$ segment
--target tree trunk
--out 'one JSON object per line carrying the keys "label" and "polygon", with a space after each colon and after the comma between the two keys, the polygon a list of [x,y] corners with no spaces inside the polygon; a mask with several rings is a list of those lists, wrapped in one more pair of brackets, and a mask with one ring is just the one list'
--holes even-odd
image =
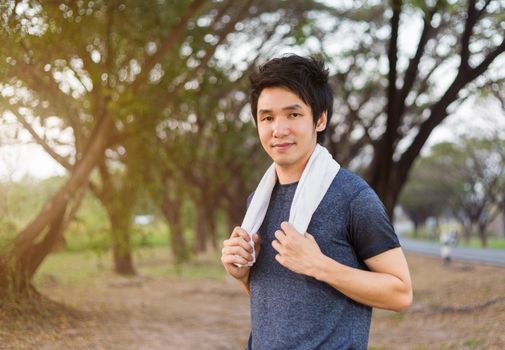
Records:
{"label": "tree trunk", "polygon": [[[82,159],[75,167],[69,178],[51,198],[37,215],[16,237],[9,248],[0,258],[0,290],[10,292],[14,294],[21,294],[28,289],[31,289],[31,279],[37,268],[51,251],[53,241],[60,233],[57,229],[69,203],[80,188],[86,183],[91,172],[103,155],[110,134],[113,127],[113,119],[105,114],[96,129],[95,134]],[[35,253],[34,261],[27,265],[26,258]]]}
{"label": "tree trunk", "polygon": [[414,229],[413,237],[416,238],[418,238],[419,232],[418,233],[419,227],[419,223],[417,221],[413,221]]}
{"label": "tree trunk", "polygon": [[442,232],[441,231],[440,220],[438,216],[436,216],[435,219],[435,229],[433,233],[433,239],[438,240],[441,236]]}
{"label": "tree trunk", "polygon": [[226,212],[227,220],[228,224],[228,228],[230,231],[235,227],[241,225],[243,219],[246,212],[246,198],[244,195],[244,199],[237,202],[233,202],[229,200],[227,201]]}
{"label": "tree trunk", "polygon": [[216,251],[218,250],[217,230],[216,219],[216,213],[214,207],[208,206],[207,207],[207,215],[209,226],[209,235],[213,249]]}
{"label": "tree trunk", "polygon": [[[199,199],[196,209],[197,215],[197,225],[193,243],[193,251],[197,253],[202,253],[207,251],[209,240],[215,250],[218,246],[216,227],[216,218],[215,205],[209,203],[204,199]],[[204,198],[212,198],[204,194]]]}
{"label": "tree trunk", "polygon": [[390,158],[392,159],[392,154],[388,153],[384,147],[379,148],[380,144],[374,151],[375,152],[374,159],[367,171],[365,176],[367,181],[377,194],[384,205],[390,220],[393,220],[394,210],[401,191],[407,179],[407,173],[400,177],[398,170],[398,166],[396,163],[392,163],[391,170],[384,166],[385,159]]}
{"label": "tree trunk", "polygon": [[19,233],[14,242],[15,250],[22,251],[27,248],[50,223],[52,223],[59,214],[66,206],[76,192],[88,179],[90,173],[100,160],[107,145],[108,138],[113,126],[113,118],[105,116],[97,128],[98,130],[82,160],[76,167],[70,178],[53,196],[45,205],[34,220],[29,224]]}
{"label": "tree trunk", "polygon": [[100,189],[95,185],[91,186],[94,195],[99,199],[107,214],[109,220],[112,245],[114,271],[121,275],[134,275],[136,272],[133,264],[131,240],[132,210],[136,201],[136,196],[135,187],[130,182],[129,173],[117,174],[113,174],[103,158],[98,167],[100,178],[102,185]]}
{"label": "tree trunk", "polygon": [[227,232],[226,236],[230,235],[234,227],[240,226],[247,210],[247,199],[249,192],[246,188],[246,185],[242,177],[233,178],[234,181],[221,188],[220,192],[222,197],[225,210],[227,226],[226,228]]}
{"label": "tree trunk", "polygon": [[113,255],[114,271],[121,275],[134,275],[136,272],[133,263],[131,241],[131,219],[130,215],[125,215],[122,210],[114,209],[114,206],[108,206],[108,212],[111,228],[112,247]]}
{"label": "tree trunk", "polygon": [[62,226],[65,210],[62,210],[53,223],[52,223],[41,241],[30,246],[24,255],[5,257],[0,268],[2,279],[0,276],[0,290],[5,291],[13,295],[23,295],[35,290],[31,284],[32,279],[37,269],[45,258],[51,251],[60,238],[62,233]]}
{"label": "tree trunk", "polygon": [[24,257],[20,257],[23,265],[25,265],[26,275],[30,281],[38,268],[43,261],[46,256],[50,253],[62,237],[63,230],[63,222],[65,211],[64,209],[50,227],[43,240],[38,243],[33,245],[29,253]]}
{"label": "tree trunk", "polygon": [[199,204],[196,208],[197,218],[197,223],[193,241],[193,251],[196,253],[204,253],[207,249],[208,227],[209,227],[207,217],[203,205]]}
{"label": "tree trunk", "polygon": [[113,252],[114,270],[117,274],[127,276],[136,274],[136,272],[133,265],[133,261],[131,253],[131,247],[129,238],[128,234],[124,234],[121,232],[113,232],[113,236],[115,236],[115,239],[112,245]]}
{"label": "tree trunk", "polygon": [[472,231],[472,224],[468,224],[462,223],[463,228],[464,240],[466,245],[468,245],[470,242]]}
{"label": "tree trunk", "polygon": [[487,230],[486,231],[487,225],[479,224],[478,227],[479,238],[480,238],[482,248],[486,248],[488,247]]}
{"label": "tree trunk", "polygon": [[501,213],[501,220],[502,224],[501,233],[499,233],[501,238],[505,238],[505,206],[504,206]]}
{"label": "tree trunk", "polygon": [[173,256],[174,254],[176,264],[180,264],[190,259],[190,256],[187,243],[184,234],[184,230],[180,216],[176,221],[172,221],[169,225],[170,231],[170,239],[172,250]]}
{"label": "tree trunk", "polygon": [[166,220],[170,230],[170,239],[171,247],[176,263],[179,264],[185,261],[189,260],[189,252],[187,243],[184,234],[184,230],[182,222],[182,199],[175,199],[171,200],[165,191],[162,201],[162,212]]}

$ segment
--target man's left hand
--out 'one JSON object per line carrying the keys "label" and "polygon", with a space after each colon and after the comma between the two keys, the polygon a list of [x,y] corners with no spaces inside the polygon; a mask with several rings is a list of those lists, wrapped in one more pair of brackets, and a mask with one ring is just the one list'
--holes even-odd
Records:
{"label": "man's left hand", "polygon": [[273,248],[279,253],[275,257],[278,262],[283,266],[296,273],[312,276],[317,268],[317,261],[324,256],[319,247],[314,237],[307,232],[303,235],[296,231],[294,227],[289,222],[283,222],[281,225],[281,229],[276,231],[275,234],[276,239],[272,243]]}

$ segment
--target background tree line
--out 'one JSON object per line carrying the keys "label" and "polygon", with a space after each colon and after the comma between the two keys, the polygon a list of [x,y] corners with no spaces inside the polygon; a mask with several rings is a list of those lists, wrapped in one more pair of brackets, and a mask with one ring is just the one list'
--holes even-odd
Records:
{"label": "background tree line", "polygon": [[[414,224],[415,237],[419,228],[424,225],[428,218],[438,218],[443,216],[455,219],[460,224],[464,240],[468,243],[472,235],[478,236],[483,247],[487,246],[488,238],[490,233],[488,227],[501,213],[505,219],[505,138],[495,135],[494,137],[460,136],[456,142],[443,142],[432,147],[430,154],[419,158],[416,162],[411,178],[402,193],[400,200],[400,204]],[[501,230],[505,231],[505,225]]]}
{"label": "background tree line", "polygon": [[[74,220],[87,193],[92,194],[106,214],[116,273],[135,274],[131,237],[133,217],[142,208],[156,208],[167,221],[173,253],[178,262],[218,244],[217,219],[222,212],[229,228],[240,223],[245,207],[245,200],[266,167],[267,160],[261,149],[249,114],[247,76],[257,65],[269,58],[287,52],[322,54],[331,69],[331,81],[335,94],[335,116],[329,127],[328,147],[339,162],[358,171],[371,183],[391,215],[414,162],[432,132],[464,100],[483,89],[499,93],[505,75],[499,62],[505,49],[503,28],[504,4],[500,1],[394,1],[387,3],[356,1],[335,7],[315,1],[145,1],[81,1],[69,2],[5,1],[1,3],[0,98],[2,124],[11,126],[1,142],[16,143],[25,132],[68,172],[37,212],[5,237],[0,263],[0,290],[18,293],[31,290],[31,278]],[[419,23],[415,49],[406,52],[399,43],[412,20]],[[191,235],[186,234],[183,213],[189,205],[195,216]]]}

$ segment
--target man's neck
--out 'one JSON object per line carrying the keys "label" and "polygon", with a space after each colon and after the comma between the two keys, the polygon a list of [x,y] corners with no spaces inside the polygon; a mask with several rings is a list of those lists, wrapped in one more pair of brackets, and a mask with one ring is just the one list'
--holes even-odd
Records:
{"label": "man's neck", "polygon": [[281,185],[294,183],[300,180],[306,165],[310,159],[310,155],[303,163],[289,167],[283,167],[277,164],[276,165],[276,172],[278,180]]}
{"label": "man's neck", "polygon": [[277,165],[276,167],[276,171],[279,183],[283,185],[286,184],[290,184],[299,181],[303,172],[303,167],[301,170],[297,170],[281,168],[281,167]]}
{"label": "man's neck", "polygon": [[316,143],[309,154],[305,156],[305,159],[301,162],[297,164],[293,164],[290,166],[284,167],[278,164],[277,163],[275,168],[278,180],[281,185],[293,183],[299,181],[308,162],[316,147],[317,147],[317,143]]}

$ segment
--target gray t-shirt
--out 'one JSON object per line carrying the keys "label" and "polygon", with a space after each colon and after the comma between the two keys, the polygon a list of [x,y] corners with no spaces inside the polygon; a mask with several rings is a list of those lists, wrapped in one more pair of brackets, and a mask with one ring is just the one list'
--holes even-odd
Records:
{"label": "gray t-shirt", "polygon": [[[372,308],[354,301],[327,284],[310,277],[292,272],[278,263],[274,258],[277,253],[270,243],[275,239],[274,232],[279,229],[281,222],[288,220],[291,203],[298,183],[280,185],[278,182],[273,191],[266,216],[259,232],[261,240],[261,251],[250,272],[251,334],[248,346],[250,350],[343,349],[366,349],[368,342]],[[340,169],[318,207],[312,218],[307,231],[314,236],[322,252],[336,261],[351,267],[367,270],[364,260],[400,245],[383,205],[375,193],[363,179],[347,170]],[[248,199],[249,204],[253,194]]]}

